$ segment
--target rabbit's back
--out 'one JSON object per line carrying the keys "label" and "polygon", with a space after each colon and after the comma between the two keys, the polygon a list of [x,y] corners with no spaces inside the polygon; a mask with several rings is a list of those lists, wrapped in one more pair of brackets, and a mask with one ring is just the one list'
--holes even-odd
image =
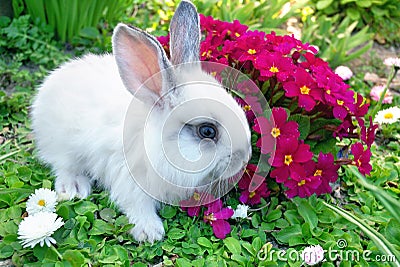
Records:
{"label": "rabbit's back", "polygon": [[101,175],[101,168],[96,169],[96,165],[102,165],[112,153],[121,151],[122,141],[123,122],[127,108],[133,97],[124,87],[120,79],[117,67],[113,55],[107,55],[103,56],[89,55],[81,59],[73,60],[63,65],[48,76],[40,88],[32,107],[32,126],[41,158],[54,167],[61,166],[77,169],[74,172],[88,172],[94,175]]}

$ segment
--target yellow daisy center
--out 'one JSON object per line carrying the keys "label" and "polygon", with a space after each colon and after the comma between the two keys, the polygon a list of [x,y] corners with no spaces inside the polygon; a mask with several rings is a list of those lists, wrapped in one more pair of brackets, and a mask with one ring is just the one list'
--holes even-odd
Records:
{"label": "yellow daisy center", "polygon": [[271,134],[274,138],[278,138],[276,137],[280,136],[280,129],[275,127],[273,129],[272,127]]}
{"label": "yellow daisy center", "polygon": [[240,34],[239,33],[235,33],[236,38],[237,37],[240,37]]}
{"label": "yellow daisy center", "polygon": [[275,66],[273,66],[268,70],[273,73],[278,73],[279,71],[279,69]]}
{"label": "yellow daisy center", "polygon": [[303,85],[300,89],[301,94],[307,94],[308,95],[310,91],[310,87],[309,89],[308,87],[304,85],[304,87]]}
{"label": "yellow daisy center", "polygon": [[322,174],[322,170],[318,169],[317,169],[314,174],[314,176],[321,176]]}
{"label": "yellow daisy center", "polygon": [[298,182],[298,186],[302,186],[307,182],[304,180],[300,180],[302,181]]}
{"label": "yellow daisy center", "polygon": [[41,199],[38,201],[38,205],[44,207],[46,204],[45,200]]}
{"label": "yellow daisy center", "polygon": [[256,194],[254,190],[253,192],[250,192],[249,197],[249,198],[253,198]]}
{"label": "yellow daisy center", "polygon": [[329,95],[331,94],[331,90],[329,89],[325,92]]}
{"label": "yellow daisy center", "polygon": [[293,160],[292,155],[285,155],[284,164],[288,165],[289,166],[292,162]]}
{"label": "yellow daisy center", "polygon": [[387,119],[393,119],[394,117],[393,113],[387,112],[389,113],[384,114],[384,118]]}
{"label": "yellow daisy center", "polygon": [[344,101],[340,100],[337,100],[337,104],[341,106],[344,104]]}
{"label": "yellow daisy center", "polygon": [[244,111],[250,111],[251,110],[251,106],[250,105],[246,105],[243,107]]}
{"label": "yellow daisy center", "polygon": [[252,55],[256,53],[256,50],[254,49],[250,49],[247,51],[249,55],[250,53]]}

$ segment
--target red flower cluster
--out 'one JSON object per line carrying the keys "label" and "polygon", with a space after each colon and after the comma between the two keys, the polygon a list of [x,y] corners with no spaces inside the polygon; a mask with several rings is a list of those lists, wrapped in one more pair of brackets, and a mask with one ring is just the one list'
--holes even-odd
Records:
{"label": "red flower cluster", "polygon": [[[284,185],[288,197],[308,197],[314,193],[318,195],[331,192],[330,183],[337,181],[339,165],[335,163],[334,155],[330,153],[312,152],[309,144],[322,136],[309,132],[305,133],[295,120],[294,115],[308,117],[311,124],[319,119],[332,122],[321,126],[320,131],[329,132],[327,136],[333,138],[357,140],[351,147],[352,159],[337,159],[344,163],[356,165],[363,174],[370,174],[371,168],[369,162],[371,154],[370,147],[374,140],[376,127],[370,119],[369,127],[365,126],[363,118],[368,111],[368,105],[363,97],[351,90],[347,84],[329,67],[328,63],[316,56],[317,50],[308,43],[304,44],[292,36],[278,36],[273,32],[269,34],[258,31],[251,31],[245,26],[236,21],[232,23],[224,22],[200,15],[201,29],[204,37],[200,47],[200,57],[202,61],[217,62],[238,69],[250,79],[237,85],[237,89],[244,97],[236,99],[245,112],[254,132],[258,134],[259,138],[255,145],[259,150],[255,149],[255,153],[266,155],[273,169],[270,175],[276,182]],[[240,202],[252,205],[260,203],[261,198],[269,196],[265,178],[257,173],[257,166],[249,164],[238,185],[241,191]],[[260,105],[260,91],[272,109],[271,114],[266,116]],[[168,54],[169,37],[160,37],[159,39]],[[209,208],[205,217],[211,214],[219,214],[214,208]],[[225,218],[227,213],[225,211],[212,218]],[[248,82],[254,83],[259,89],[256,93],[254,87],[248,86]],[[198,214],[197,210],[188,210],[189,215]]]}

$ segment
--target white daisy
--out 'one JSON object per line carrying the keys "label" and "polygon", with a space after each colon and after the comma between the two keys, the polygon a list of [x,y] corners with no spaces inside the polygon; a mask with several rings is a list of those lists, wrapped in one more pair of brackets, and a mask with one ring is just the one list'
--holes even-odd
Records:
{"label": "white daisy", "polygon": [[26,209],[29,215],[32,215],[39,212],[55,212],[55,208],[57,204],[57,196],[56,192],[49,189],[41,188],[35,190],[34,194],[31,195],[28,200],[26,204]]}
{"label": "white daisy", "polygon": [[320,262],[324,259],[324,252],[323,248],[319,245],[314,245],[316,246],[309,246],[304,249],[301,254],[301,257],[302,259],[306,264],[311,266],[316,264]]}
{"label": "white daisy", "polygon": [[400,118],[400,108],[398,107],[392,107],[387,109],[379,111],[376,115],[374,120],[379,124],[391,124],[397,122]]}
{"label": "white daisy", "polygon": [[19,225],[18,232],[18,238],[23,246],[24,247],[30,247],[32,248],[38,244],[43,247],[45,243],[49,248],[53,242],[55,245],[56,241],[51,235],[64,224],[61,218],[57,218],[57,214],[48,212],[40,212],[24,218]]}
{"label": "white daisy", "polygon": [[353,75],[353,73],[349,67],[345,66],[338,66],[335,70],[334,72],[340,77],[344,80],[346,80],[350,79]]}
{"label": "white daisy", "polygon": [[234,212],[233,216],[230,218],[247,218],[247,214],[249,207],[250,206],[239,204]]}
{"label": "white daisy", "polygon": [[396,57],[397,58],[391,57],[384,59],[384,64],[388,66],[394,66],[398,68],[400,68],[400,58]]}

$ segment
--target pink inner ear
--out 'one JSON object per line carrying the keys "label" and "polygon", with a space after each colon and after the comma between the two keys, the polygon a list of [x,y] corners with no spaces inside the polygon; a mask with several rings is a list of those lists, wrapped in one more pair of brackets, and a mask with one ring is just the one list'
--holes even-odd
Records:
{"label": "pink inner ear", "polygon": [[146,40],[145,37],[138,36],[134,36],[124,30],[123,31],[118,39],[118,45],[115,52],[119,66],[121,77],[128,89],[134,94],[144,83],[146,88],[159,95],[162,87],[162,74],[154,75],[160,72],[158,53],[156,47],[152,44],[150,40]]}

